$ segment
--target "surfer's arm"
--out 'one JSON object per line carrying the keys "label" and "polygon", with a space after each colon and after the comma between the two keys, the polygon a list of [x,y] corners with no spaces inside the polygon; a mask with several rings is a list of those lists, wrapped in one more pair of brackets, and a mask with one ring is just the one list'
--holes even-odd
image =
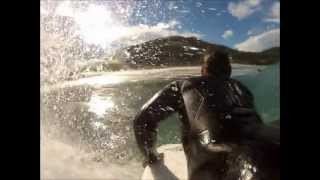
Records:
{"label": "surfer's arm", "polygon": [[158,92],[144,105],[139,113],[134,120],[134,130],[137,143],[140,150],[148,161],[156,161],[157,153],[155,147],[157,136],[157,128],[160,121],[165,119],[176,111],[179,106],[180,91],[178,90],[178,86],[176,81],[171,83]]}

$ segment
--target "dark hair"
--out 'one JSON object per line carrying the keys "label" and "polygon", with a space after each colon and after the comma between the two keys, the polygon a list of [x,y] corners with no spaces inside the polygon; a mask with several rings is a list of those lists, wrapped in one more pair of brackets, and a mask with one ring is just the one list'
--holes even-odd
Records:
{"label": "dark hair", "polygon": [[209,58],[207,55],[207,58],[204,59],[204,63],[206,66],[208,73],[213,76],[218,77],[226,77],[226,78],[230,77],[231,73],[231,66],[228,55],[224,52],[220,51],[216,51],[213,53],[209,54]]}

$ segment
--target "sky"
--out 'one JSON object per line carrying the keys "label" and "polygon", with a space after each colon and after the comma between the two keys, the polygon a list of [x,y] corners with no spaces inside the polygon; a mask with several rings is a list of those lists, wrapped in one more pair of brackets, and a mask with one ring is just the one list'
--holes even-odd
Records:
{"label": "sky", "polygon": [[[161,37],[172,35],[191,36],[195,36],[202,40],[217,44],[221,44],[235,49],[247,51],[261,51],[276,46],[280,46],[280,2],[276,0],[179,0],[174,1],[162,0],[137,1],[131,0],[105,1],[80,1],[59,1],[54,13],[65,16],[69,16],[75,19],[80,28],[80,33],[86,41],[106,47],[115,44],[127,44],[129,45]],[[41,4],[41,14],[44,15],[50,11],[50,7]]]}

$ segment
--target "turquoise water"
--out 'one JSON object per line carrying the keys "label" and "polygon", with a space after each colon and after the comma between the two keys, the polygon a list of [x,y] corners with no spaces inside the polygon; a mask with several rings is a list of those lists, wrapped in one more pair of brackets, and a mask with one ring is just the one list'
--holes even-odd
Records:
{"label": "turquoise water", "polygon": [[265,122],[268,123],[274,120],[280,120],[280,64],[276,64],[266,67],[262,72],[255,74],[251,74],[242,76],[234,77],[244,83],[253,92],[257,109],[260,114]]}

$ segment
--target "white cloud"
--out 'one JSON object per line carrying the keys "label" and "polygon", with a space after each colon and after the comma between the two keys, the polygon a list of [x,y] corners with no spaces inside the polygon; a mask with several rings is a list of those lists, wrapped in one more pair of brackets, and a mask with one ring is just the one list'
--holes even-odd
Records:
{"label": "white cloud", "polygon": [[196,33],[190,32],[179,32],[175,30],[175,27],[180,24],[176,21],[174,20],[167,23],[158,23],[157,25],[151,26],[141,24],[137,26],[132,26],[124,27],[126,33],[124,34],[120,37],[114,40],[111,44],[117,46],[125,46],[132,45],[140,43],[158,38],[176,35],[188,37],[192,36],[200,39],[201,35]]}
{"label": "white cloud", "polygon": [[177,9],[178,7],[174,1],[169,1],[168,8],[170,10]]}
{"label": "white cloud", "polygon": [[280,30],[278,27],[277,29],[273,29],[269,31],[263,33],[256,36],[251,36],[246,40],[245,41],[235,45],[235,48],[242,51],[255,52],[263,51],[264,50],[273,47],[280,46]]}
{"label": "white cloud", "polygon": [[231,15],[241,20],[247,17],[259,9],[259,6],[261,2],[261,0],[245,0],[243,1],[239,1],[238,3],[230,2],[228,5],[228,10]]}
{"label": "white cloud", "polygon": [[280,2],[275,2],[271,8],[271,16],[275,18],[280,18]]}
{"label": "white cloud", "polygon": [[[155,25],[148,25],[144,24],[134,25],[130,25],[127,23],[119,20],[117,16],[113,12],[111,7],[94,4],[92,4],[85,9],[80,10],[73,7],[70,1],[65,2],[60,4],[55,12],[59,15],[72,17],[75,21],[79,27],[79,33],[84,40],[88,43],[96,44],[103,47],[107,47],[112,46],[118,43],[125,45],[130,45],[139,43],[161,37],[176,35],[185,36],[194,36],[200,38],[200,34],[189,32],[178,32],[179,27],[180,23],[176,20],[172,20],[168,22],[161,22]],[[173,8],[176,6],[173,2],[169,4]]]}
{"label": "white cloud", "polygon": [[250,6],[254,7],[258,6],[261,2],[261,0],[247,0],[247,2]]}
{"label": "white cloud", "polygon": [[233,36],[234,34],[232,30],[227,30],[223,33],[222,37],[225,39],[227,39]]}
{"label": "white cloud", "polygon": [[265,21],[268,22],[280,23],[280,2],[275,2],[271,7],[267,18],[266,17]]}
{"label": "white cloud", "polygon": [[196,7],[201,7],[202,5],[202,3],[200,2],[196,2]]}
{"label": "white cloud", "polygon": [[[254,27],[248,30],[247,33],[248,36],[254,36],[262,33],[266,31],[266,30],[270,30],[270,28],[268,29],[269,26],[268,25],[266,29],[265,29],[261,27],[257,26],[259,27]],[[273,29],[276,27],[271,28]]]}

